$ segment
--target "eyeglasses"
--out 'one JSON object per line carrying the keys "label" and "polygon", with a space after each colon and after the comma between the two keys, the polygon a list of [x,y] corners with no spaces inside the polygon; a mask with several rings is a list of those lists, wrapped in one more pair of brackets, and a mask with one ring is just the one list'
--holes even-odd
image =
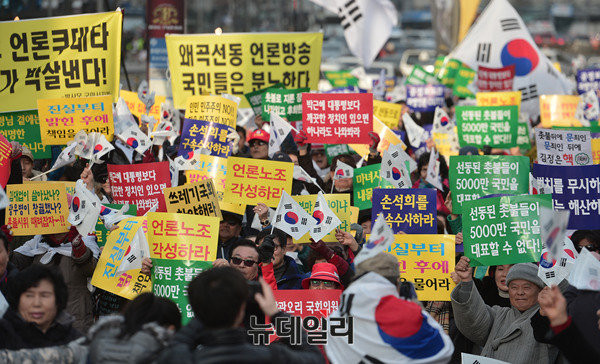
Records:
{"label": "eyeglasses", "polygon": [[316,287],[323,285],[326,288],[335,288],[337,284],[336,282],[332,281],[328,281],[316,279],[311,279],[310,281],[310,285]]}
{"label": "eyeglasses", "polygon": [[233,263],[235,265],[241,265],[243,261],[244,266],[249,267],[251,267],[258,263],[258,262],[255,261],[250,259],[242,259],[238,257],[231,257],[231,263]]}
{"label": "eyeglasses", "polygon": [[256,146],[262,146],[267,145],[267,143],[261,140],[254,140],[249,143],[250,148],[251,147]]}

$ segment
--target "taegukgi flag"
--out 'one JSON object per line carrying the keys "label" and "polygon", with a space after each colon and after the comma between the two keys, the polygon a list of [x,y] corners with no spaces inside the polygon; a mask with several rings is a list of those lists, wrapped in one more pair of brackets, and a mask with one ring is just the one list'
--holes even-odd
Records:
{"label": "taegukgi flag", "polygon": [[313,240],[317,242],[322,239],[341,224],[341,221],[328,205],[327,201],[322,192],[319,192],[315,204],[313,212],[313,217],[317,224],[311,230],[310,234]]}
{"label": "taegukgi flag", "polygon": [[297,240],[310,231],[315,224],[314,219],[289,195],[284,189],[272,223],[273,227],[282,230]]}

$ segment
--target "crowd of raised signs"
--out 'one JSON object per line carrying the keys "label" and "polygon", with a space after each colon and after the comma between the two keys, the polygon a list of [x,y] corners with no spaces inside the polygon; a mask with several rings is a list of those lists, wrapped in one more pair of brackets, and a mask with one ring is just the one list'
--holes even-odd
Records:
{"label": "crowd of raised signs", "polygon": [[[166,38],[173,85],[172,98],[156,94],[144,80],[135,92],[117,89],[100,96],[72,94],[67,99],[38,86],[35,100],[15,98],[0,108],[0,214],[4,216],[0,240],[0,362],[91,363],[265,363],[600,363],[600,145],[598,135],[600,70],[578,70],[577,92],[541,95],[547,84],[532,74],[539,62],[551,75],[560,75],[536,47],[527,71],[521,63],[497,65],[479,60],[486,47],[472,47],[469,35],[450,56],[439,58],[433,74],[418,65],[403,82],[381,76],[368,91],[358,88],[366,75],[359,69],[324,74],[335,90],[315,88],[322,34],[253,34]],[[95,67],[107,67],[121,13],[89,15]],[[28,62],[27,31],[36,40],[31,59],[40,59],[40,39],[56,43],[54,24],[32,22],[32,28],[9,36],[15,62]],[[252,63],[246,68],[216,72],[222,64],[210,62],[219,41],[230,56],[229,67]],[[206,55],[206,73],[183,73],[196,59],[193,55]],[[9,92],[24,95],[32,83],[20,84],[16,67]],[[281,48],[282,53],[258,64],[256,58],[264,43],[269,55]],[[271,78],[270,63],[281,57],[281,79]],[[211,71],[216,80],[231,78],[221,89],[210,86]],[[488,27],[484,17],[498,15],[488,10],[473,27]],[[94,63],[82,60],[84,73]],[[317,69],[302,69],[316,60]],[[249,89],[244,77],[254,81]]]}

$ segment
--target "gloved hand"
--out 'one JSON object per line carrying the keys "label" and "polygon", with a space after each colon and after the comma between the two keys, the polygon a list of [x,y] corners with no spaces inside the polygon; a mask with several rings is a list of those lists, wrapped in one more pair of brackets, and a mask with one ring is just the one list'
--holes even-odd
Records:
{"label": "gloved hand", "polygon": [[268,264],[272,261],[275,247],[274,239],[275,235],[271,234],[266,236],[260,246],[258,246],[259,257],[259,261],[264,264]]}
{"label": "gloved hand", "polygon": [[369,132],[368,135],[371,140],[371,144],[370,145],[369,150],[371,154],[377,154],[378,151],[377,150],[379,144],[381,140],[378,134],[374,132]]}
{"label": "gloved hand", "polygon": [[310,248],[311,248],[317,252],[328,261],[329,261],[334,254],[333,250],[328,247],[323,241],[313,242],[315,241],[311,239],[311,243],[309,244]]}
{"label": "gloved hand", "polygon": [[308,143],[306,142],[307,138],[307,133],[306,135],[305,131],[301,131],[295,134],[294,140],[299,149],[301,149],[306,150],[308,147]]}
{"label": "gloved hand", "polygon": [[235,129],[231,128],[226,138],[227,142],[231,142],[232,144],[232,154],[237,154],[239,151],[239,141],[240,137],[236,130]]}

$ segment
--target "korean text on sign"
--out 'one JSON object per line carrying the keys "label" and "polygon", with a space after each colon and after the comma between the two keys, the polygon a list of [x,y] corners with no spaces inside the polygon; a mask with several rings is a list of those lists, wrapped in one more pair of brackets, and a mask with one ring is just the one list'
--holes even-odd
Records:
{"label": "korean text on sign", "polygon": [[212,216],[221,218],[221,212],[212,179],[206,180],[180,186],[168,188],[164,190],[164,195],[166,202],[167,212],[206,216]]}
{"label": "korean text on sign", "polygon": [[142,216],[158,203],[158,211],[166,211],[165,201],[163,197],[163,193],[164,189],[171,186],[169,166],[169,162],[157,162],[155,163],[148,163],[128,165],[108,165],[109,176],[114,202],[120,204],[133,204],[137,206],[137,212],[138,216]]}
{"label": "korean text on sign", "polygon": [[536,137],[537,155],[538,163],[544,165],[549,165],[580,166],[593,164],[591,137],[590,131],[555,130],[544,129],[536,129],[535,133]]}
{"label": "korean text on sign", "polygon": [[412,111],[419,112],[433,112],[437,106],[442,107],[445,103],[445,92],[446,88],[442,85],[407,85],[407,105]]}
{"label": "korean text on sign", "polygon": [[577,90],[580,95],[588,91],[593,90],[600,90],[600,69],[596,68],[594,69],[586,69],[578,70],[576,76],[577,86]]}
{"label": "korean text on sign", "polygon": [[214,96],[203,95],[197,96],[188,97],[186,104],[185,117],[191,119],[200,120],[222,124],[235,128],[237,119],[237,103],[233,101],[220,96]]}
{"label": "korean text on sign", "polygon": [[261,160],[247,158],[229,157],[227,166],[226,187],[224,197],[224,201],[232,203],[244,203],[248,205],[255,205],[260,202],[264,203],[268,206],[273,207],[277,206],[283,190],[291,194],[291,188],[293,176],[293,163]]}
{"label": "korean text on sign", "polygon": [[34,159],[43,159],[51,157],[50,146],[45,146],[41,141],[39,120],[37,110],[29,110],[27,111],[4,113],[0,114],[0,133],[4,135],[9,141],[16,141],[25,146],[32,152]]}
{"label": "korean text on sign", "polygon": [[478,69],[477,76],[477,86],[478,90],[484,92],[505,91],[509,91],[513,89],[513,85],[515,73],[515,64],[500,68],[490,68],[479,65]]}
{"label": "korean text on sign", "polygon": [[464,248],[465,254],[471,261],[471,266],[486,266],[538,261],[541,255],[543,244],[540,237],[539,210],[540,206],[551,207],[551,195],[521,195],[519,196],[506,196],[490,198],[485,198],[473,201],[469,201],[464,204],[462,213]]}
{"label": "korean text on sign", "polygon": [[554,126],[581,126],[581,124],[575,117],[577,106],[579,102],[579,96],[567,95],[541,95],[539,103],[540,105],[540,111],[541,127],[550,128]]}
{"label": "korean text on sign", "polygon": [[[173,88],[174,107],[184,108],[187,97],[205,94],[216,94],[227,93],[240,96],[256,90],[264,88],[279,82],[283,83],[286,88],[305,88],[316,89],[319,79],[319,70],[323,37],[322,33],[244,33],[216,35],[212,34],[190,35],[166,35],[166,41]],[[247,101],[243,100],[239,107],[248,107]]]}
{"label": "korean text on sign", "polygon": [[529,184],[529,158],[521,156],[450,156],[450,189],[452,193],[452,199],[453,213],[460,214],[464,203],[491,194],[520,194],[528,192]]}
{"label": "korean text on sign", "polygon": [[455,261],[455,235],[397,234],[389,252],[397,257],[399,264],[401,281],[413,281],[419,301],[433,300],[438,301],[450,301],[450,294],[455,285],[450,278],[450,272],[454,271]]}
{"label": "korean text on sign", "polygon": [[[400,138],[388,127],[375,116],[373,118],[373,132],[377,133],[381,140],[377,148],[378,152],[382,153],[389,148],[390,145],[400,145],[404,151],[406,150],[406,146]],[[350,147],[355,150],[357,154],[358,154],[366,159],[369,152],[369,144],[349,144]]]}
{"label": "korean text on sign", "polygon": [[289,121],[298,121],[302,120],[302,94],[311,90],[307,88],[291,89],[275,88],[271,88],[262,93],[261,110],[262,119],[266,121],[270,121],[270,113],[272,112]]}
{"label": "korean text on sign", "polygon": [[392,128],[397,128],[401,117],[403,107],[402,105],[390,103],[378,100],[373,100],[373,112],[374,116],[378,117],[387,127]]}
{"label": "korean text on sign", "polygon": [[532,173],[537,182],[538,186],[545,185],[544,193],[552,193],[554,210],[571,210],[568,229],[589,229],[600,225],[600,165],[580,166],[546,166],[538,164],[534,164]]}
{"label": "korean text on sign", "polygon": [[355,143],[370,143],[368,133],[373,130],[373,94],[304,94],[302,103],[303,123],[303,129],[307,132],[307,142],[336,144]]}
{"label": "korean text on sign", "polygon": [[151,213],[148,214],[148,240],[151,258],[202,261],[212,261],[216,259],[219,227],[219,218],[215,217],[189,215],[185,214],[161,213]]}
{"label": "korean text on sign", "polygon": [[[139,118],[143,115],[147,114],[146,106],[139,98],[137,92],[130,91],[124,90],[119,90],[119,96],[124,100],[132,114]],[[149,117],[154,117],[157,121],[161,120],[160,112],[162,103],[165,103],[166,97],[157,95],[155,97],[155,102],[148,113]]]}
{"label": "korean text on sign", "polygon": [[33,182],[25,184],[7,185],[6,193],[10,201],[9,205],[6,209],[5,224],[12,226],[13,235],[17,236],[60,233],[67,232],[71,226],[67,220],[69,213],[69,208],[67,200],[66,186],[61,183],[51,184],[40,182]]}
{"label": "korean text on sign", "polygon": [[220,157],[226,158],[231,154],[232,148],[232,143],[227,140],[227,136],[230,131],[229,127],[223,124],[199,120],[188,119],[186,118],[183,125],[178,154],[179,156],[186,155],[193,153],[196,149],[205,148],[210,151],[210,155]]}
{"label": "korean text on sign", "polygon": [[[103,223],[102,219],[98,218],[96,225],[95,232],[96,237],[98,246],[102,247],[106,244],[108,236],[110,232]],[[136,216],[137,207],[134,205],[129,205],[128,210],[124,213],[127,215]],[[125,205],[114,204],[102,204],[111,209],[119,210]],[[66,192],[69,193],[69,191]]]}
{"label": "korean text on sign", "polygon": [[84,130],[88,133],[95,132],[100,133],[106,136],[107,140],[111,141],[114,133],[113,114],[111,96],[99,96],[97,97],[73,98],[51,99],[38,99],[37,102],[40,124],[41,140],[46,145],[66,145],[72,140],[78,131]]}
{"label": "korean text on sign", "polygon": [[141,269],[131,269],[131,263],[136,259],[140,259],[135,254],[127,253],[132,243],[136,239],[145,239],[139,236],[142,231],[138,231],[142,226],[146,219],[145,217],[132,217],[120,222],[118,228],[110,233],[106,243],[99,259],[91,281],[92,285],[112,293],[130,300],[134,298],[141,293],[150,292],[152,288],[152,284],[151,277],[141,272]]}
{"label": "korean text on sign", "polygon": [[437,194],[435,189],[374,189],[372,199],[373,203],[372,214],[372,221],[375,221],[379,213],[382,213],[386,221],[395,233],[403,232],[409,234],[437,234]]}
{"label": "korean text on sign", "polygon": [[381,185],[392,186],[388,182],[380,177],[381,164],[375,164],[364,167],[358,168],[354,170],[353,182],[354,206],[362,210],[372,208],[372,200],[373,190],[380,187]]}
{"label": "korean text on sign", "polygon": [[456,116],[459,142],[461,146],[469,145],[479,147],[488,146],[498,148],[510,148],[517,145],[517,135],[519,119],[518,106],[456,106]]}
{"label": "korean text on sign", "polygon": [[117,95],[119,86],[122,15],[120,11],[104,13],[79,15],[64,17],[0,22],[0,69],[0,96],[2,100],[0,112],[37,109],[36,100],[41,99],[91,97],[89,96]]}
{"label": "korean text on sign", "polygon": [[[341,223],[337,228],[342,231],[350,232],[351,218],[352,212],[350,202],[350,194],[325,194],[324,197],[327,202],[329,207],[338,218],[340,219]],[[317,199],[317,195],[300,195],[291,197],[307,212],[312,216],[314,210],[314,206]],[[320,240],[324,242],[336,242],[335,233],[335,229]],[[310,243],[310,237],[308,233],[294,242],[296,243]]]}

